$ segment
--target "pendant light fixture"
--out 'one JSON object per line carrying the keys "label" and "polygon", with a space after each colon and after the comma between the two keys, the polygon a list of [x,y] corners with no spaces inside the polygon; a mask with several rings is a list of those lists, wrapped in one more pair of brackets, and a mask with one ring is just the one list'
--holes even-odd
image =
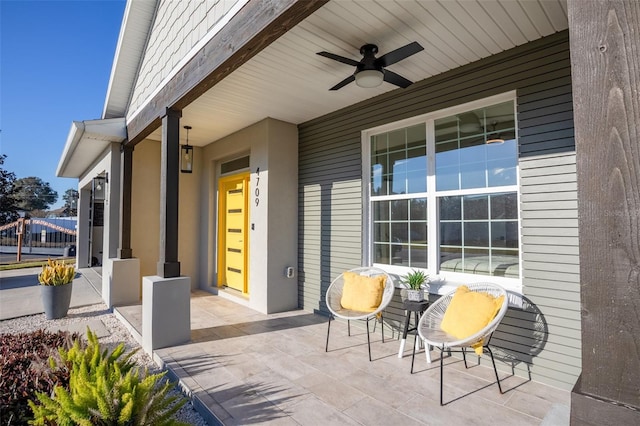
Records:
{"label": "pendant light fixture", "polygon": [[189,138],[188,140],[189,131],[193,127],[186,125],[183,127],[186,131],[186,144],[181,147],[181,173],[192,173],[193,167],[193,147],[189,145]]}

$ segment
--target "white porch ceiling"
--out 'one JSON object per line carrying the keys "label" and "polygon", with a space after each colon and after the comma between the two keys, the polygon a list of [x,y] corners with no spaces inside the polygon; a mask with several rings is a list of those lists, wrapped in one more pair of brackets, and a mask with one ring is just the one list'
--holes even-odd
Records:
{"label": "white porch ceiling", "polygon": [[[359,49],[363,44],[372,43],[379,46],[379,56],[414,41],[418,42],[426,49],[388,68],[415,82],[565,29],[568,25],[566,0],[332,0],[184,109],[181,124],[194,127],[189,133],[189,144],[203,146],[268,117],[298,124],[392,90],[404,90],[385,82],[377,88],[363,89],[352,83],[337,91],[327,90],[354,72],[353,67],[319,56],[315,52],[326,51],[360,61]],[[159,128],[148,137],[160,141],[161,133]]]}

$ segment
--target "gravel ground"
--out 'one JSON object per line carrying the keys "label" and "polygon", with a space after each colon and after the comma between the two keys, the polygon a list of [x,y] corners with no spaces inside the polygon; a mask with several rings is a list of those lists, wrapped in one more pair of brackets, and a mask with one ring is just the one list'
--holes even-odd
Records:
{"label": "gravel ground", "polygon": [[[39,329],[56,330],[56,328],[65,329],[69,327],[82,326],[82,323],[94,322],[100,320],[108,332],[103,337],[98,337],[102,347],[112,349],[123,341],[128,351],[139,348],[133,359],[142,367],[147,367],[150,372],[160,372],[159,368],[145,352],[117,318],[107,308],[103,303],[89,306],[69,309],[68,316],[57,320],[47,320],[44,314],[35,315],[0,321],[0,334],[10,334],[34,331]],[[177,414],[176,419],[196,426],[206,426],[207,424],[189,402]],[[173,392],[180,392],[176,387]],[[99,330],[91,330],[96,332],[100,335]]]}

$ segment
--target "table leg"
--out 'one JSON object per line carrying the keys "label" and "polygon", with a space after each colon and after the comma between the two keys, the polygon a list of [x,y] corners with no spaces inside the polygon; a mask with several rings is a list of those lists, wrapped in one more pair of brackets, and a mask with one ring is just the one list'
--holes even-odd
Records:
{"label": "table leg", "polygon": [[406,338],[408,333],[408,329],[410,320],[411,313],[408,311],[406,311],[404,329],[399,351],[398,354],[398,358],[402,358],[406,342]]}

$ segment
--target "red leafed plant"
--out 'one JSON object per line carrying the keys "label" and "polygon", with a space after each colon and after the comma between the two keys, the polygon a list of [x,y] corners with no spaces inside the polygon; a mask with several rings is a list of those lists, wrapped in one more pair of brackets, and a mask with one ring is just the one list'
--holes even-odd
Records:
{"label": "red leafed plant", "polygon": [[49,394],[57,383],[68,388],[69,378],[69,369],[61,368],[52,371],[47,364],[50,356],[56,357],[58,353],[57,347],[69,347],[78,335],[60,331],[53,333],[41,330],[28,333],[10,334],[0,334],[0,405],[2,409],[0,415],[0,424],[9,426],[18,425],[27,425],[29,420],[33,418],[32,413],[28,405],[28,401],[34,399],[36,392],[44,392]]}

